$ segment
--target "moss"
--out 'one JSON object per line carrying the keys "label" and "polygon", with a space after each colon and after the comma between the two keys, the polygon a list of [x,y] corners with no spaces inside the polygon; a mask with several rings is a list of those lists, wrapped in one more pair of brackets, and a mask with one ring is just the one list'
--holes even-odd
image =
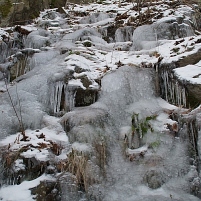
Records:
{"label": "moss", "polygon": [[75,51],[74,54],[79,55],[80,55],[80,52],[79,51]]}
{"label": "moss", "polygon": [[10,0],[6,0],[3,4],[0,5],[0,14],[2,15],[2,19],[3,18],[7,17],[11,9],[12,5],[12,4]]}
{"label": "moss", "polygon": [[176,47],[171,50],[175,53],[178,53],[180,49],[179,46],[177,49]]}
{"label": "moss", "polygon": [[155,141],[151,143],[150,142],[149,148],[153,148],[151,149],[158,148],[160,145],[160,141],[158,140],[156,141]]}
{"label": "moss", "polygon": [[68,53],[70,55],[74,54],[79,55],[80,55],[80,52],[78,51],[74,51],[74,53],[71,49]]}
{"label": "moss", "polygon": [[91,47],[92,45],[90,41],[85,41],[84,43],[83,41],[83,45],[86,47]]}

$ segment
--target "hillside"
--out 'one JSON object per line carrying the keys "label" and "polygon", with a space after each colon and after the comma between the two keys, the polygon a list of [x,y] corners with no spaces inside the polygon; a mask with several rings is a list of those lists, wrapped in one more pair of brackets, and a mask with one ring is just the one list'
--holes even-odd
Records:
{"label": "hillside", "polygon": [[0,159],[0,200],[4,201],[8,200],[17,201],[21,200],[32,201],[70,200],[125,201],[141,200],[158,201],[175,200],[179,201],[200,200],[201,196],[200,166],[201,140],[200,126],[201,122],[200,92],[201,86],[201,16],[199,4],[195,1],[146,1],[140,2],[115,1],[96,1],[88,4],[78,4],[67,2],[60,9],[50,8],[49,4],[36,10],[48,8],[40,12],[39,16],[28,22],[0,28]]}

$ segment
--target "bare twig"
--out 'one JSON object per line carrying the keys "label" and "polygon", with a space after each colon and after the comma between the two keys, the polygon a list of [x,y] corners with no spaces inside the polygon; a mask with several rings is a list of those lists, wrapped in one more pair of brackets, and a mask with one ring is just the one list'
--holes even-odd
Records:
{"label": "bare twig", "polygon": [[[12,107],[16,116],[18,120],[22,136],[23,136],[23,140],[26,141],[27,137],[26,138],[24,126],[22,121],[21,108],[20,102],[19,101],[20,109],[20,118],[17,112],[14,104],[10,93],[8,89],[7,79],[6,78],[4,74],[3,73],[6,89],[6,90],[8,94]],[[19,100],[18,92],[17,95],[17,96]]]}
{"label": "bare twig", "polygon": [[17,89],[17,83],[16,85],[16,93],[19,104],[19,109],[20,117],[20,121],[22,125],[22,129],[24,130],[24,127],[22,117],[21,107],[22,109],[21,104],[21,103]]}

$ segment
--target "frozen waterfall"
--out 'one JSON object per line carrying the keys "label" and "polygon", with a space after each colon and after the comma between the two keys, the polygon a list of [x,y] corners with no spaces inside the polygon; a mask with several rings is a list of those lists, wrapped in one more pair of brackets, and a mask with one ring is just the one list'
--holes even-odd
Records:
{"label": "frozen waterfall", "polygon": [[[169,200],[171,194],[177,200],[198,200],[198,198],[184,192],[181,183],[185,186],[185,190],[191,187],[187,181],[191,171],[194,171],[194,165],[188,165],[189,157],[187,147],[188,141],[173,137],[169,132],[165,132],[164,124],[169,125],[174,125],[175,121],[168,119],[168,114],[164,113],[167,108],[171,111],[176,107],[155,96],[154,83],[154,74],[153,69],[142,69],[125,66],[113,72],[107,74],[102,80],[102,88],[100,96],[97,102],[87,107],[77,108],[71,112],[66,114],[62,119],[71,142],[77,141],[81,143],[92,144],[93,146],[94,141],[102,143],[106,142],[106,149],[109,153],[106,156],[104,165],[97,174],[99,175],[96,183],[90,186],[86,195],[78,193],[74,195],[73,191],[69,191],[71,184],[65,184],[67,191],[62,192],[62,200],[65,201],[70,199],[77,200],[103,200],[107,201],[122,200],[130,201],[133,200],[149,200],[153,201]],[[140,124],[147,125],[145,121],[149,121],[149,128],[154,128],[147,131],[146,135],[140,138],[140,149],[131,149],[126,143],[125,137],[132,138],[132,114],[138,114]],[[94,158],[99,156],[95,153]],[[152,117],[157,119],[152,121]],[[96,177],[94,172],[92,177]]]}
{"label": "frozen waterfall", "polygon": [[[136,21],[138,14],[135,10],[132,3],[126,2],[126,7],[116,4],[106,4],[102,1],[97,6],[83,11],[85,5],[73,7],[63,15],[57,15],[55,9],[42,12],[37,22],[27,36],[13,39],[15,43],[0,43],[0,70],[1,87],[0,118],[0,162],[0,200],[11,200],[1,194],[12,189],[16,189],[21,193],[24,189],[31,200],[88,201],[164,201],[172,200],[179,201],[191,200],[198,201],[201,196],[200,163],[200,136],[201,108],[197,108],[197,113],[186,108],[188,104],[188,91],[174,75],[173,71],[177,64],[175,60],[184,53],[182,47],[187,51],[187,39],[173,40],[182,37],[194,35],[194,31],[190,26],[182,25],[186,18],[170,20],[150,25],[144,25],[135,29],[130,20]],[[157,10],[161,5],[155,2],[153,11],[162,15],[169,3],[161,10]],[[194,36],[188,40],[192,43],[192,48],[200,44],[200,39]],[[19,115],[25,129],[26,139],[20,131],[20,126],[17,115]],[[11,82],[6,85],[3,81],[3,73],[7,73],[7,77],[11,77]],[[164,13],[168,16],[173,14],[171,9]],[[108,12],[99,10],[100,6],[104,6],[104,10],[109,8]],[[179,44],[178,55],[173,49]],[[158,68],[156,73],[154,66]],[[143,14],[144,7],[140,12]],[[167,58],[170,63],[166,64]]]}

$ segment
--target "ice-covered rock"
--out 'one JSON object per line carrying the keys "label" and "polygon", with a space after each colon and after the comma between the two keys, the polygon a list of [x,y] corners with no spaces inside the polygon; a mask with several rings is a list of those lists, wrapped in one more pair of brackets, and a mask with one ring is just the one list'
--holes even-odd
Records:
{"label": "ice-covered rock", "polygon": [[194,32],[192,27],[186,24],[182,23],[183,24],[178,24],[178,22],[174,21],[170,23],[165,22],[148,25],[143,25],[139,27],[136,28],[133,34],[133,48],[134,50],[151,49],[157,47],[161,43],[162,45],[161,40],[174,40],[176,39],[194,35]]}
{"label": "ice-covered rock", "polygon": [[80,21],[79,20],[80,24],[92,24],[98,22],[103,21],[109,18],[114,18],[115,16],[115,14],[110,13],[106,13],[98,12],[97,13],[93,13],[86,17],[83,17]]}
{"label": "ice-covered rock", "polygon": [[134,27],[130,26],[124,26],[126,27],[121,27],[116,30],[115,35],[115,41],[117,42],[121,42],[132,41],[133,39],[133,35]]}
{"label": "ice-covered rock", "polygon": [[156,189],[162,186],[163,183],[164,185],[165,181],[165,177],[163,173],[156,170],[149,170],[151,171],[147,171],[144,176],[143,179],[146,184],[147,184],[149,188]]}
{"label": "ice-covered rock", "polygon": [[31,48],[40,49],[42,47],[48,46],[50,43],[49,33],[44,30],[37,30],[32,32],[27,36],[25,44],[27,48]]}
{"label": "ice-covered rock", "polygon": [[81,108],[77,108],[73,111],[65,114],[61,119],[61,122],[65,129],[68,133],[69,139],[72,142],[76,141],[80,142],[84,142],[91,143],[100,135],[106,136],[105,135],[104,129],[104,125],[106,125],[108,121],[108,113],[105,109],[97,108],[93,107],[93,105],[91,106]]}

